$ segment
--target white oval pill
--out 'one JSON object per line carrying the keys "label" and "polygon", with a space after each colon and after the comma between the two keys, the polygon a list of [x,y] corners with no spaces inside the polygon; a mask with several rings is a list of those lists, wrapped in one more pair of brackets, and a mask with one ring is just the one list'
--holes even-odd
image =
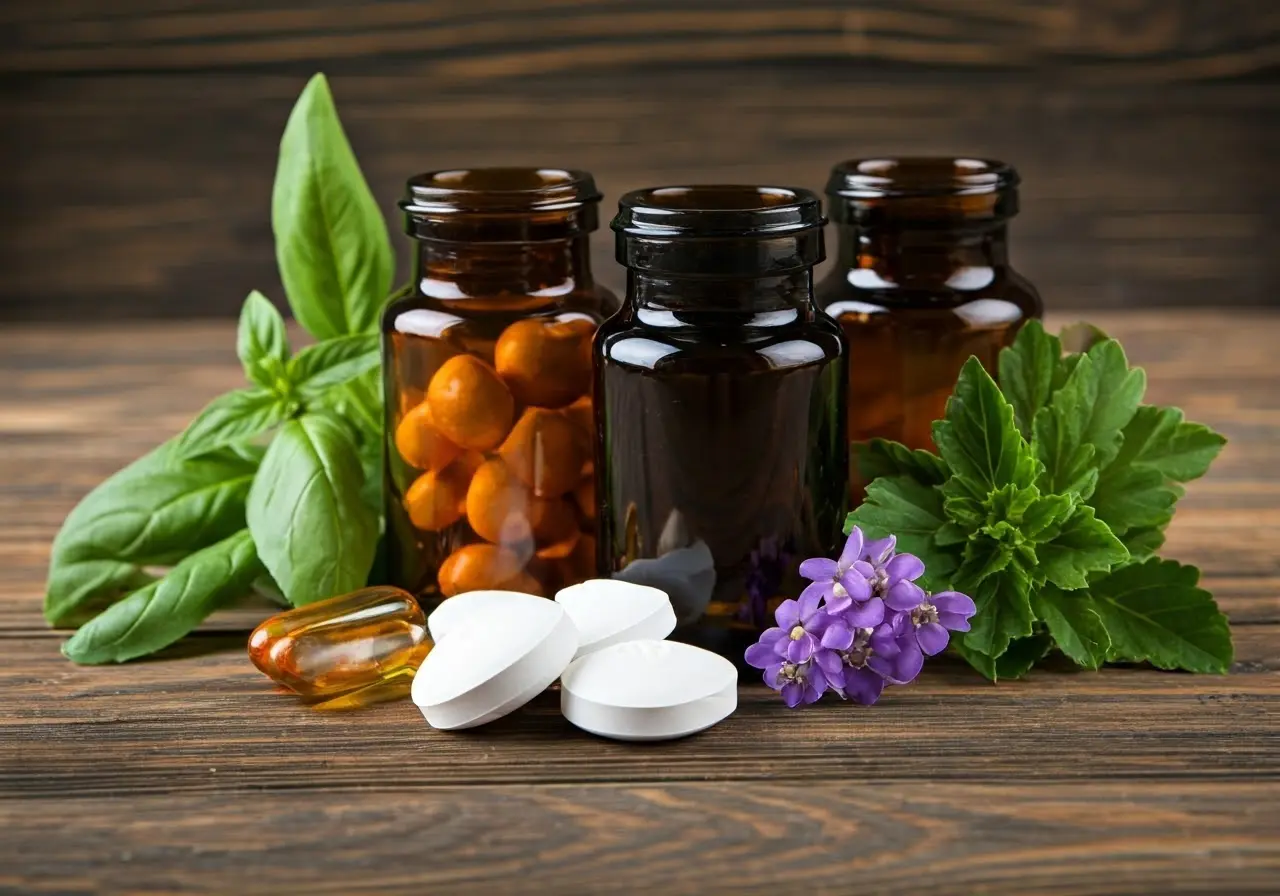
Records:
{"label": "white oval pill", "polygon": [[606,647],[575,660],[561,675],[561,711],[576,727],[601,736],[621,740],[640,741],[679,738],[708,728],[730,715],[737,706],[737,671],[730,661],[713,653],[684,643],[654,640],[632,640]]}
{"label": "white oval pill", "polygon": [[416,673],[412,686],[412,698],[431,726],[449,730],[475,727],[504,716],[523,705],[551,685],[563,672],[578,648],[578,635],[571,619],[560,605],[541,597],[525,601],[508,601],[501,613],[481,612],[465,615],[437,642]]}
{"label": "white oval pill", "polygon": [[668,594],[656,588],[612,579],[594,579],[562,589],[556,594],[555,601],[564,607],[578,630],[580,639],[577,657],[582,656],[624,641],[644,639],[662,640],[674,630],[677,620]]}

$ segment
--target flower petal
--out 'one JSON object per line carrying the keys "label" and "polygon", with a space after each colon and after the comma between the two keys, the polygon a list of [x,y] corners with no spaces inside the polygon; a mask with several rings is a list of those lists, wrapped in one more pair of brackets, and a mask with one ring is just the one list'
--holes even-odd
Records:
{"label": "flower petal", "polygon": [[805,687],[801,683],[794,682],[787,682],[781,689],[781,694],[786,704],[790,708],[794,708],[799,705],[804,695]]}
{"label": "flower petal", "polygon": [[[899,611],[909,611],[919,606],[925,600],[925,592],[914,582],[903,580],[891,586],[885,595],[885,601],[891,609]],[[897,555],[901,557],[910,555]]]}
{"label": "flower petal", "polygon": [[806,671],[806,691],[812,693],[812,699],[805,702],[815,702],[827,688],[827,680],[821,668],[816,664],[810,664]]}
{"label": "flower petal", "polygon": [[787,632],[781,628],[777,627],[773,627],[766,630],[761,635],[759,639],[760,644],[776,648],[779,642],[783,640],[787,637]]}
{"label": "flower petal", "polygon": [[876,627],[871,636],[869,641],[873,654],[889,658],[897,657],[901,651],[904,638],[895,631],[895,627],[891,622]]}
{"label": "flower petal", "polygon": [[853,645],[854,633],[844,620],[836,619],[826,629],[821,639],[821,646],[829,650],[847,650]]}
{"label": "flower petal", "polygon": [[806,626],[819,610],[823,595],[811,586],[804,590],[797,601],[799,608],[799,621]]}
{"label": "flower petal", "polygon": [[871,541],[864,544],[863,557],[873,565],[883,565],[893,554],[896,543],[896,536],[891,535],[886,538]]}
{"label": "flower petal", "polygon": [[890,588],[897,582],[902,580],[911,581],[921,576],[925,570],[925,565],[918,557],[909,553],[901,553],[888,560],[885,566],[887,577],[887,584]]}
{"label": "flower petal", "polygon": [[864,560],[858,560],[852,565],[851,570],[869,581],[873,580],[876,575],[875,567],[870,563]]}
{"label": "flower petal", "polygon": [[937,623],[927,622],[918,627],[916,633],[918,645],[925,655],[933,656],[945,649],[949,642],[949,634],[946,628]]}
{"label": "flower petal", "polygon": [[782,662],[777,662],[765,668],[764,677],[765,682],[771,689],[778,690],[785,684],[781,679],[781,675],[784,665]]}
{"label": "flower petal", "polygon": [[761,643],[755,643],[746,649],[744,657],[747,664],[758,669],[765,669],[778,662],[782,658],[775,645],[768,645]]}
{"label": "flower petal", "polygon": [[814,581],[832,581],[838,573],[836,561],[826,558],[812,558],[802,562],[799,567],[800,575]]}
{"label": "flower petal", "polygon": [[859,560],[862,554],[864,543],[863,533],[859,527],[854,526],[845,544],[837,563],[838,570],[842,573],[849,570],[855,562]]}
{"label": "flower petal", "polygon": [[875,653],[868,659],[867,665],[893,684],[908,684],[919,674],[923,665],[923,654],[918,644],[912,639],[904,639],[898,643],[902,651],[896,656],[891,658]]}
{"label": "flower petal", "polygon": [[806,631],[797,639],[789,641],[786,646],[786,656],[789,661],[795,663],[802,663],[809,659],[817,645],[816,639]]}
{"label": "flower petal", "polygon": [[781,629],[788,632],[800,622],[800,605],[795,599],[788,599],[781,602],[775,612],[775,619]]}
{"label": "flower petal", "polygon": [[872,593],[872,588],[868,580],[856,571],[851,570],[839,578],[839,582],[850,597],[855,601],[864,601],[870,598]]}
{"label": "flower petal", "polygon": [[973,600],[967,595],[954,591],[943,591],[930,596],[930,602],[938,609],[939,613],[946,613],[969,617],[973,616],[976,612],[976,606]]}
{"label": "flower petal", "polygon": [[814,652],[813,660],[814,664],[821,668],[827,677],[829,684],[833,683],[838,684],[842,677],[843,662],[839,654],[830,649],[820,649]]}
{"label": "flower petal", "polygon": [[846,674],[843,688],[849,699],[863,705],[872,705],[879,699],[884,687],[884,680],[878,675],[868,669],[857,669]]}
{"label": "flower petal", "polygon": [[834,581],[829,581],[825,582],[810,582],[804,589],[796,599],[798,603],[804,603],[811,595],[815,596],[819,599],[829,599],[834,587]]}
{"label": "flower petal", "polygon": [[951,631],[962,632],[966,632],[970,631],[970,624],[968,616],[962,616],[950,613],[939,612],[938,617],[939,623],[945,628]]}
{"label": "flower petal", "polygon": [[885,616],[885,602],[879,598],[873,598],[862,603],[854,603],[844,614],[845,619],[853,628],[872,628],[881,624]]}

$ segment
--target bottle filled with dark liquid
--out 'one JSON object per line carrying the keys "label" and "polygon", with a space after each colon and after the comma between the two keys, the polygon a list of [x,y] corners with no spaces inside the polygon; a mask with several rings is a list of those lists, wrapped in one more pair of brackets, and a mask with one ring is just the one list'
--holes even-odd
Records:
{"label": "bottle filled with dark liquid", "polygon": [[1037,290],[1008,264],[1008,220],[1016,214],[1018,175],[1011,166],[988,160],[939,158],[849,160],[834,166],[827,188],[831,215],[839,230],[838,264],[815,290],[820,307],[840,324],[850,348],[849,439],[855,443],[878,436],[932,451],[931,424],[941,417],[963,363],[973,354],[995,376],[997,357],[1027,319],[1041,316],[1042,306]]}
{"label": "bottle filled with dark liquid", "polygon": [[803,590],[795,569],[804,558],[829,554],[840,540],[847,497],[847,448],[845,434],[846,348],[837,324],[819,312],[813,298],[812,268],[823,256],[823,218],[818,197],[805,190],[747,186],[695,186],[641,190],[624,195],[614,222],[618,258],[628,269],[628,294],[621,311],[602,326],[595,340],[596,460],[600,518],[599,553],[601,573],[657,587],[671,594],[683,637],[735,658],[771,619],[778,602]]}
{"label": "bottle filled with dark liquid", "polygon": [[390,303],[383,318],[386,419],[385,488],[390,582],[428,600],[479,589],[498,588],[552,596],[558,588],[595,576],[596,562],[591,341],[600,322],[617,308],[617,298],[594,284],[589,264],[588,238],[597,225],[598,190],[588,173],[555,169],[495,168],[430,172],[411,179],[403,203],[407,233],[417,241],[410,288]]}

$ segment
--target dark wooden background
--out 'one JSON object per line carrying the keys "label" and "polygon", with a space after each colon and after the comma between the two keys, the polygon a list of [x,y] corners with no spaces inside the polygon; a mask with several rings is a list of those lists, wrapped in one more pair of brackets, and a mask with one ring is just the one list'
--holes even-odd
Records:
{"label": "dark wooden background", "polygon": [[[389,219],[405,176],[427,168],[505,163],[577,166],[594,170],[611,205],[625,189],[662,182],[709,180],[775,181],[820,188],[830,163],[849,156],[904,152],[991,155],[1016,163],[1025,176],[1024,211],[1014,228],[1014,260],[1040,285],[1051,307],[1275,305],[1280,279],[1280,2],[1265,0],[382,0],[352,4],[319,0],[5,0],[0,3],[0,320],[63,319],[81,324],[116,318],[230,315],[255,286],[280,299],[268,221],[277,142],[290,106],[312,71],[329,73],[350,137]],[[615,287],[622,280],[603,233],[595,245],[598,276]]]}

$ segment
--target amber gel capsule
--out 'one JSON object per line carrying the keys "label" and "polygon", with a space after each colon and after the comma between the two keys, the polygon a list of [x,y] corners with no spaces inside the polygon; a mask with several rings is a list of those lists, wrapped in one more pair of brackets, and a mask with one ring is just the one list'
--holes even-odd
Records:
{"label": "amber gel capsule", "polygon": [[265,620],[252,632],[248,647],[249,657],[256,667],[270,678],[311,701],[322,702],[328,708],[353,707],[408,696],[415,671],[432,647],[422,610],[411,595],[395,587],[370,587],[284,612]]}

